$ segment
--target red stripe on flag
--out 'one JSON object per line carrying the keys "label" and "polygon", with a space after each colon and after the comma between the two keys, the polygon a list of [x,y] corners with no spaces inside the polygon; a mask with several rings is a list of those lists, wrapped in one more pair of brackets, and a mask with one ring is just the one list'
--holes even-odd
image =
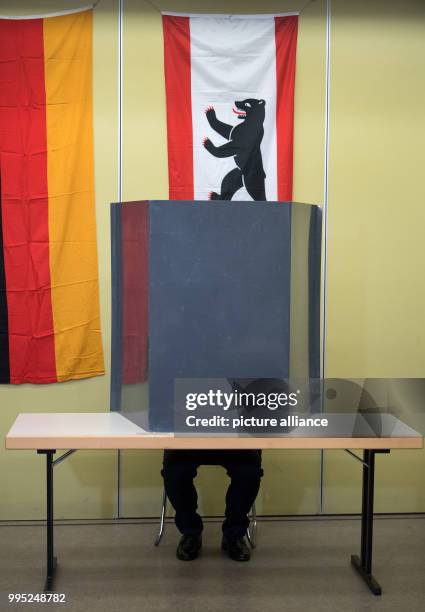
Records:
{"label": "red stripe on flag", "polygon": [[121,206],[122,273],[122,384],[129,384],[143,382],[146,378],[148,362],[148,202],[130,202]]}
{"label": "red stripe on flag", "polygon": [[25,382],[47,383],[56,381],[55,353],[50,282],[48,218],[47,149],[43,30],[43,19],[30,20],[0,20],[0,145],[2,176],[2,212],[5,272],[7,293],[10,371],[10,382],[17,384]]}
{"label": "red stripe on flag", "polygon": [[164,15],[163,20],[165,77],[166,89],[167,113],[168,161],[169,173],[169,199],[174,200],[194,200],[193,149],[192,114],[191,103],[191,71],[190,48],[190,22],[188,17],[179,17]]}
{"label": "red stripe on flag", "polygon": [[276,64],[277,82],[276,89],[277,100],[276,104],[277,150],[277,192],[279,201],[292,201],[293,167],[293,131],[295,74],[298,16],[275,17]]}

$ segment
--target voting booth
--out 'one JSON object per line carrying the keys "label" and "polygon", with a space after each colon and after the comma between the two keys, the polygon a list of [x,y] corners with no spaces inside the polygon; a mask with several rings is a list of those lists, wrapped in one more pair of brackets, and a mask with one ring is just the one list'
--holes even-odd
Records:
{"label": "voting booth", "polygon": [[319,377],[321,210],[317,206],[297,203],[273,202],[140,201],[112,205],[112,361],[111,410],[124,412],[154,431],[179,431],[180,417],[186,406],[179,405],[179,396],[216,390],[278,389],[289,391],[285,385],[289,379],[313,379]]}

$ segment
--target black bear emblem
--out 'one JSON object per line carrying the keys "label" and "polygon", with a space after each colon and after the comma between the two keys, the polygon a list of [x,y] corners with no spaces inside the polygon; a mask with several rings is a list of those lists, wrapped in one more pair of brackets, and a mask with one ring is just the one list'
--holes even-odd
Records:
{"label": "black bear emblem", "polygon": [[210,200],[231,200],[235,193],[244,185],[250,196],[257,201],[266,201],[265,190],[265,179],[266,175],[264,171],[260,146],[264,135],[265,101],[256,99],[247,99],[242,101],[235,101],[234,113],[243,121],[236,126],[232,126],[217,119],[214,108],[210,106],[205,111],[207,119],[212,129],[229,141],[221,146],[215,146],[208,137],[203,140],[204,147],[213,155],[220,158],[233,157],[237,167],[232,170],[223,178],[221,186],[221,193],[211,192],[209,196]]}

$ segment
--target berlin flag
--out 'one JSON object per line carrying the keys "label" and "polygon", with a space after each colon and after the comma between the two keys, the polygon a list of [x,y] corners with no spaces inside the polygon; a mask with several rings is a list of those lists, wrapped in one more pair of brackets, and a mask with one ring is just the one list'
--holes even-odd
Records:
{"label": "berlin flag", "polygon": [[251,200],[286,201],[292,199],[293,137],[294,91],[298,16],[294,14],[276,15],[208,15],[202,14],[178,15],[164,12],[163,17],[169,176],[169,197],[173,200]]}

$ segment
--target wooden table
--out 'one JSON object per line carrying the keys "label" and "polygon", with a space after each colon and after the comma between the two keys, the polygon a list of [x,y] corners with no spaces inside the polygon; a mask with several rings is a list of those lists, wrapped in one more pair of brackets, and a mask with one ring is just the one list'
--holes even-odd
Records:
{"label": "wooden table", "polygon": [[[363,465],[360,555],[351,555],[351,563],[366,583],[373,594],[380,595],[382,590],[372,574],[373,518],[375,458],[376,453],[389,453],[391,449],[420,449],[423,445],[423,436],[389,414],[380,415],[382,427],[378,436],[368,425],[364,428],[368,435],[354,438],[348,428],[346,434],[326,438],[307,428],[291,431],[288,435],[256,437],[248,434],[231,435],[217,434],[193,435],[149,432],[136,423],[117,412],[102,413],[20,413],[6,436],[6,449],[32,449],[46,456],[47,546],[47,569],[44,590],[53,591],[56,563],[54,552],[53,487],[53,467],[79,449],[229,449],[343,449]],[[60,448],[68,451],[54,460],[54,455]],[[363,449],[363,458],[354,453],[353,449]],[[360,415],[355,415],[356,421],[364,418]]]}

